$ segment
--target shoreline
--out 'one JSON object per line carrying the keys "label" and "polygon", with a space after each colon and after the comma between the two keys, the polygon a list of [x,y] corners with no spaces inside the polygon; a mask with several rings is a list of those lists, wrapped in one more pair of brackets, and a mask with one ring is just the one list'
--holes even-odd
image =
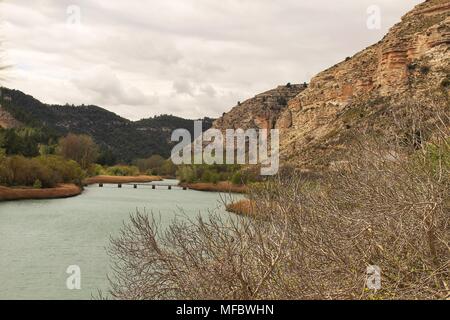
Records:
{"label": "shoreline", "polygon": [[197,191],[212,192],[236,193],[247,193],[248,187],[244,185],[235,185],[227,181],[223,181],[216,184],[212,183],[180,183],[180,187],[186,187],[189,189]]}
{"label": "shoreline", "polygon": [[0,201],[28,200],[56,199],[63,198],[67,198],[77,196],[83,192],[82,188],[74,184],[61,184],[56,187],[52,188],[35,189],[31,188],[12,188],[0,186]]}
{"label": "shoreline", "polygon": [[[29,187],[10,187],[0,186],[0,201],[31,200],[60,199],[74,197],[82,194],[83,190],[84,189],[74,184],[60,184],[53,188],[47,188],[37,189]],[[162,177],[156,176],[98,176],[85,179],[83,182],[84,185],[90,185],[98,183],[142,183],[158,181],[162,181]]]}
{"label": "shoreline", "polygon": [[[57,199],[74,197],[82,194],[83,188],[73,184],[59,184],[58,187],[37,189],[31,188],[10,187],[0,186],[0,201],[31,200]],[[205,192],[239,193],[242,194],[248,191],[247,185],[235,185],[230,182],[223,181],[216,184],[212,183],[182,183],[178,185],[187,188],[191,190]],[[83,185],[89,186],[89,185],[106,183],[104,184],[139,183],[146,183],[158,181],[163,181],[162,177],[158,176],[99,176],[88,178],[83,181]],[[238,206],[238,202],[234,205]]]}

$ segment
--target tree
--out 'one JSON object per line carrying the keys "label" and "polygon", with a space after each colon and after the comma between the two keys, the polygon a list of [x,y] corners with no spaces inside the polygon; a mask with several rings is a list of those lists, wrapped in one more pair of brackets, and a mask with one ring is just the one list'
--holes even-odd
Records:
{"label": "tree", "polygon": [[171,177],[173,177],[176,175],[177,167],[170,159],[168,160],[166,160],[162,166],[161,165],[160,172],[157,174]]}
{"label": "tree", "polygon": [[98,151],[98,147],[90,136],[84,135],[67,134],[67,136],[59,140],[58,153],[67,159],[71,159],[76,161],[83,169],[86,169],[97,160],[99,152]]}
{"label": "tree", "polygon": [[158,155],[152,155],[152,156],[146,159],[137,159],[135,163],[141,172],[147,172],[151,170],[154,171],[152,170],[158,171],[163,164],[164,164],[165,160],[162,156]]}
{"label": "tree", "polygon": [[108,148],[103,148],[100,152],[97,162],[101,165],[110,166],[115,165],[117,162],[117,158],[115,154]]}

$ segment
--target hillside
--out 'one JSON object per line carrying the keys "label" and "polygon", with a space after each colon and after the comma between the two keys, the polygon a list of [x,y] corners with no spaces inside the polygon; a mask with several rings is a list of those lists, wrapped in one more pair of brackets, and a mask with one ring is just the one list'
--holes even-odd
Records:
{"label": "hillside", "polygon": [[307,85],[291,84],[283,86],[279,86],[276,88],[257,95],[243,102],[239,102],[231,111],[225,114],[214,122],[214,127],[222,130],[229,129],[235,129],[240,128],[244,129],[253,128],[259,128],[270,129],[274,128],[276,122],[280,115],[287,107],[289,101],[295,97],[301,92],[306,89]]}
{"label": "hillside", "polygon": [[[168,157],[174,144],[169,140],[173,130],[179,128],[185,128],[193,133],[193,121],[169,115],[163,115],[134,122],[124,118],[97,106],[50,105],[42,103],[36,99],[17,90],[2,88],[2,98],[0,112],[0,127],[7,128],[12,128],[24,125],[39,128],[43,127],[59,136],[67,134],[68,132],[91,135],[99,145],[112,151],[120,161],[128,162],[137,158],[142,158],[157,154]],[[203,123],[206,130],[212,125],[212,119],[205,118]]]}
{"label": "hillside", "polygon": [[[426,107],[432,105],[448,112],[450,81],[450,0],[429,0],[419,5],[403,17],[400,23],[394,26],[381,41],[315,76],[307,88],[300,90],[298,94],[287,101],[287,106],[275,113],[265,104],[263,99],[251,99],[251,108],[236,107],[215,122],[214,126],[221,129],[226,128],[267,127],[267,120],[271,123],[275,122],[275,127],[281,130],[281,153],[283,161],[292,163],[305,169],[327,168],[334,163],[344,159],[347,152],[360,134],[382,135],[389,130],[395,130],[394,114],[399,113],[411,103],[421,103]],[[270,117],[259,116],[270,113]],[[253,124],[250,119],[258,120]]]}

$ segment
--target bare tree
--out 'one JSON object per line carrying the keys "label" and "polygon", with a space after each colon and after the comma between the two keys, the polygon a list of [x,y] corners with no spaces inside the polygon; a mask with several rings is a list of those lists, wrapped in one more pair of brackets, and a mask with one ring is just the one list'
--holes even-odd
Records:
{"label": "bare tree", "polygon": [[99,154],[98,151],[98,147],[90,136],[86,135],[82,135],[68,134],[67,136],[59,140],[58,152],[65,158],[74,160],[79,163],[82,168],[86,169],[97,160]]}
{"label": "bare tree", "polygon": [[[323,175],[321,181],[312,181],[299,174],[284,174],[254,189],[249,196],[254,204],[252,217],[212,215],[207,219],[174,221],[170,227],[163,230],[154,216],[143,213],[134,215],[119,237],[113,240],[109,252],[114,262],[110,294],[117,299],[449,299],[450,223],[450,120],[448,107],[418,102],[391,109],[392,133],[382,138],[365,136],[354,146],[346,164]],[[375,292],[366,286],[366,270],[369,265],[381,268],[382,288]]]}

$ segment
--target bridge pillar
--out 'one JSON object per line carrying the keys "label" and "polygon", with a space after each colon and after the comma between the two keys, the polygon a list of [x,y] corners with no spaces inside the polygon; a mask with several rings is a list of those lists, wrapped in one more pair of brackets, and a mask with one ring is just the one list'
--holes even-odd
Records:
{"label": "bridge pillar", "polygon": [[99,187],[102,188],[103,187],[103,183],[99,183]]}
{"label": "bridge pillar", "polygon": [[156,189],[156,186],[154,185],[152,185],[152,189]]}
{"label": "bridge pillar", "polygon": [[137,185],[135,183],[134,185],[134,189],[137,189]]}
{"label": "bridge pillar", "polygon": [[118,184],[118,188],[122,188],[122,184]]}
{"label": "bridge pillar", "polygon": [[170,186],[168,186],[168,190],[171,190],[173,188]]}
{"label": "bridge pillar", "polygon": [[187,187],[183,187],[183,190],[187,190]]}

